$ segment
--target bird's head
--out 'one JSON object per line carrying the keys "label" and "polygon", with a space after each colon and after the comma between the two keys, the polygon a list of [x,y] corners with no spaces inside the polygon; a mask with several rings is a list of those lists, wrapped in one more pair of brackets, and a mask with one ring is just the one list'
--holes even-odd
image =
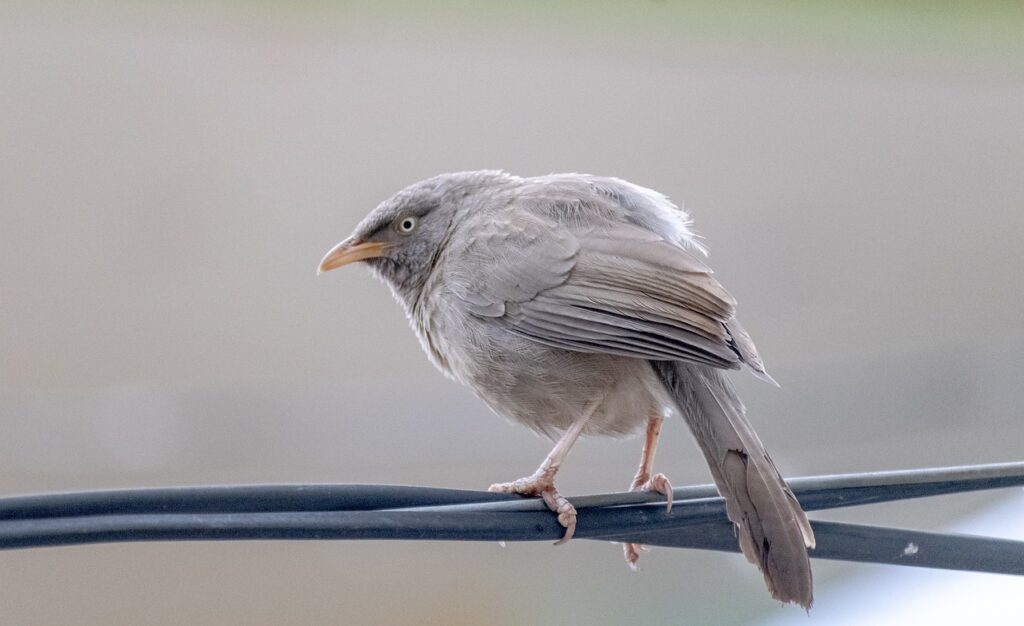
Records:
{"label": "bird's head", "polygon": [[472,204],[475,195],[495,188],[491,183],[512,177],[497,170],[443,174],[411,185],[380,204],[363,219],[351,235],[328,251],[319,264],[318,274],[359,261],[364,262],[392,288],[398,298],[407,305],[416,299],[447,241],[459,212]]}

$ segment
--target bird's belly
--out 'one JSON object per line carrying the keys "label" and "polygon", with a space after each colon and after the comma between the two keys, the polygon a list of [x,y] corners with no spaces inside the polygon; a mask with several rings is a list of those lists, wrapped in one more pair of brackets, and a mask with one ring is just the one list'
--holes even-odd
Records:
{"label": "bird's belly", "polygon": [[442,340],[434,343],[444,351],[444,359],[451,375],[467,385],[497,413],[550,436],[556,436],[598,403],[584,430],[584,434],[624,435],[634,431],[655,412],[659,413],[671,403],[648,361],[611,355],[582,353],[547,346],[519,336],[486,321],[462,320],[459,326],[462,340],[455,342]]}

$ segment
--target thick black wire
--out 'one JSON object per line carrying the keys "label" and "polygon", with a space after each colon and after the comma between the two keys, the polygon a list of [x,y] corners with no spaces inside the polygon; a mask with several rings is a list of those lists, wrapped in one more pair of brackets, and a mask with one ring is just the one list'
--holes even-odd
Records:
{"label": "thick black wire", "polygon": [[[558,539],[564,531],[549,512],[537,510],[485,510],[489,508],[528,504],[516,498],[492,493],[416,487],[359,485],[264,485],[121,490],[0,498],[0,549],[129,541],[280,539],[403,539],[527,541]],[[1024,575],[1024,542],[814,521],[819,544],[812,557]],[[723,500],[716,497],[693,497],[679,501],[670,513],[663,504],[614,505],[643,495],[629,493],[582,497],[579,501],[596,503],[579,516],[576,537],[717,550],[737,551],[733,527],[725,517]],[[806,511],[1024,484],[1024,464],[999,465],[794,479],[791,483]],[[678,494],[697,495],[714,492],[710,485],[677,489]]]}
{"label": "thick black wire", "polygon": [[0,520],[31,519],[77,516],[166,513],[198,513],[207,512],[230,513],[293,511],[353,511],[515,500],[514,496],[486,492],[398,485],[324,485],[234,485],[125,489],[46,494],[0,498]]}
{"label": "thick black wire", "polygon": [[[351,511],[422,507],[437,507],[520,501],[516,496],[477,491],[394,485],[233,485],[107,490],[19,496],[0,498],[0,520],[33,519],[79,516],[170,513],[200,513]],[[1024,485],[1024,462],[993,465],[795,478],[789,483],[805,509],[825,509],[963,492]],[[651,501],[659,496],[634,493],[621,493],[598,497],[603,506]],[[712,496],[717,493],[712,484],[678,489],[688,498]],[[582,509],[592,496],[571,499]]]}
{"label": "thick black wire", "polygon": [[[16,548],[113,542],[204,540],[259,540],[392,539],[486,541],[529,541],[559,538],[563,531],[551,515],[543,512],[511,512],[500,514],[481,512],[431,512],[383,510],[372,511],[200,514],[117,515],[9,521],[0,526],[0,546]],[[813,521],[819,547],[809,553],[815,558],[983,572],[1024,575],[1024,542],[841,523]],[[580,517],[576,533],[577,538],[738,552],[733,526],[722,515],[720,501],[706,500],[685,516],[682,524],[660,506],[644,505],[595,509]]]}
{"label": "thick black wire", "polygon": [[[865,525],[811,520],[818,546],[809,553],[813,558],[963,571],[1017,575],[1024,575],[1024,542],[995,538],[930,532]],[[624,538],[629,541],[654,546],[704,549],[734,552],[739,551],[731,524],[711,522],[687,527],[688,532],[660,531]]]}

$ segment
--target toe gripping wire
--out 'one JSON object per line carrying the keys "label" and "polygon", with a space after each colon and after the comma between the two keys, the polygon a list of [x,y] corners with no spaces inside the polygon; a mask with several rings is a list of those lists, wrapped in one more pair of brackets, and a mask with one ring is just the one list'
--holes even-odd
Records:
{"label": "toe gripping wire", "polygon": [[[313,485],[244,485],[150,488],[0,497],[0,549],[143,541],[376,539],[381,540],[550,541],[561,537],[563,529],[541,501],[496,493],[410,486],[317,484]],[[580,513],[575,536],[582,539],[737,552],[737,542],[722,501],[712,484],[674,488],[672,510],[666,510],[664,495],[642,492],[613,493],[569,498]],[[811,521],[818,545],[810,554],[816,558],[968,571],[1024,575],[1024,541],[815,520]],[[999,464],[795,478],[787,482],[807,512],[908,499],[1024,485],[1024,462]]]}

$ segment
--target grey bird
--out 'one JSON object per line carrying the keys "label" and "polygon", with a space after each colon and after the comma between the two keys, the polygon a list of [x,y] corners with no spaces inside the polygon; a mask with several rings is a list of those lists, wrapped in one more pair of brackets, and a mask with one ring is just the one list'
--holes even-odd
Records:
{"label": "grey bird", "polygon": [[[580,434],[622,436],[647,428],[640,467],[630,487],[664,493],[671,508],[671,486],[664,476],[651,471],[662,420],[675,412],[683,417],[702,450],[746,558],[760,568],[772,597],[810,607],[814,595],[808,549],[814,546],[813,532],[804,513],[745,416],[745,410],[723,370],[747,367],[756,375],[772,383],[752,341],[735,317],[735,302],[700,258],[705,253],[684,212],[661,194],[619,179],[576,174],[561,174],[524,178],[496,170],[444,174],[413,184],[380,204],[319,263],[320,273],[360,260],[390,287],[431,361],[446,375],[470,387],[494,411],[557,441],[552,451],[532,476],[490,486],[490,490],[541,497],[566,529],[563,542],[573,536],[577,511],[555,488],[554,477]],[[625,545],[626,561],[635,566],[638,546]]]}

